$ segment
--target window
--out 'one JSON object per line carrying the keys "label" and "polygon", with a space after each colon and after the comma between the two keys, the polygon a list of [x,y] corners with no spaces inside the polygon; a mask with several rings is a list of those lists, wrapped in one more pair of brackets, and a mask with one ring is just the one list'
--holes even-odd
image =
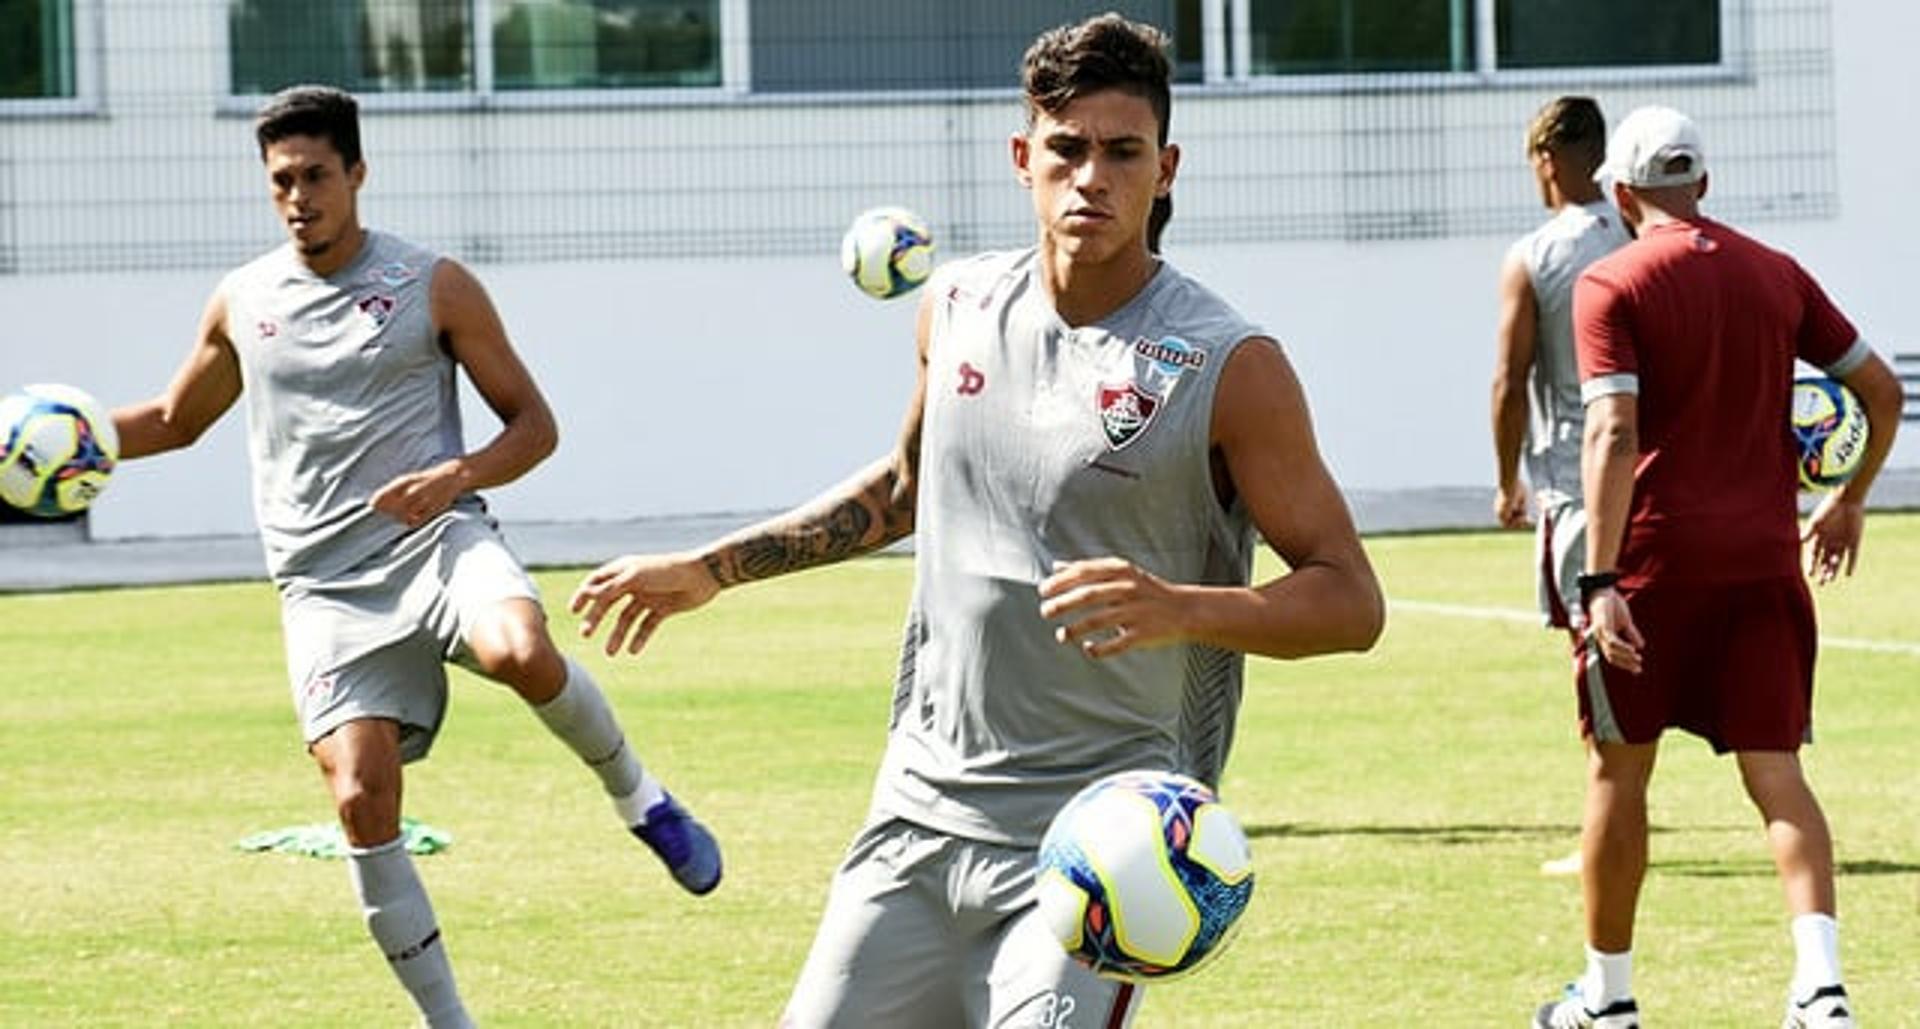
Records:
{"label": "window", "polygon": [[297,83],[325,83],[364,93],[464,90],[472,85],[469,8],[465,0],[347,0],[343,2],[309,3],[304,0],[237,0],[229,9],[229,43],[234,94],[270,93]]}
{"label": "window", "polygon": [[1207,61],[1210,81],[1415,73],[1468,73],[1489,77],[1503,72],[1569,68],[1721,69],[1726,61],[1724,40],[1743,0],[1615,0],[1602,4],[1586,0],[1180,0],[1181,19],[1225,24],[1221,38],[1207,45],[1228,52]]}
{"label": "window", "polygon": [[73,0],[0,0],[0,101],[74,98],[77,94]]}
{"label": "window", "polygon": [[492,45],[496,89],[708,87],[721,85],[719,0],[594,0],[508,0],[496,3]]}
{"label": "window", "polygon": [[722,84],[722,0],[342,0],[317,4],[302,0],[232,0],[228,12],[233,95],[267,94],[300,82],[324,82],[358,93],[475,94],[553,90],[716,87]]}
{"label": "window", "polygon": [[1471,33],[1472,6],[1459,0],[1255,0],[1249,11],[1252,68],[1254,75],[1319,74],[1473,70],[1475,62]]}
{"label": "window", "polygon": [[1722,61],[1720,0],[1611,0],[1603,5],[1586,0],[1499,0],[1496,9],[1497,65],[1502,68],[1532,68],[1570,66],[1715,65]]}

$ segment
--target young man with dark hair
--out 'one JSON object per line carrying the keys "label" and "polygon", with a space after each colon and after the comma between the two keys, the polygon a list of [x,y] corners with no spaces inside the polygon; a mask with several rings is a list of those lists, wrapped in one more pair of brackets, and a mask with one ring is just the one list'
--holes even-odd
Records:
{"label": "young man with dark hair", "polygon": [[[1035,901],[1036,847],[1053,814],[1080,788],[1108,773],[1139,767],[1180,771],[1217,785],[1233,734],[1246,652],[1287,658],[1370,647],[1383,623],[1381,594],[1342,497],[1318,456],[1304,396],[1279,346],[1215,295],[1150,253],[1147,236],[1155,200],[1171,191],[1180,151],[1168,143],[1169,67],[1158,30],[1108,14],[1042,34],[1025,56],[1027,123],[1009,142],[1014,175],[1032,196],[1037,245],[953,262],[936,271],[919,307],[917,382],[893,452],[807,505],[688,553],[615,558],[589,575],[573,597],[587,636],[606,626],[606,650],[639,650],[668,616],[700,606],[728,587],[872,552],[914,532],[916,571],[888,740],[867,820],[837,874],[811,952],[784,1015],[789,1027],[1124,1026],[1137,1008],[1138,990],[1077,967],[1039,919]],[[1288,563],[1291,572],[1256,586],[1250,581],[1256,531]]]}
{"label": "young man with dark hair", "polygon": [[1700,213],[1708,182],[1702,137],[1690,118],[1668,107],[1635,110],[1615,129],[1602,172],[1637,241],[1590,266],[1574,289],[1576,347],[1587,416],[1582,456],[1588,533],[1585,569],[1578,582],[1590,629],[1575,657],[1580,722],[1590,752],[1582,863],[1588,967],[1564,998],[1540,1007],[1533,1023],[1541,1029],[1629,1029],[1640,1024],[1631,984],[1633,930],[1647,856],[1646,795],[1661,735],[1669,726],[1697,734],[1719,753],[1734,752],[1745,791],[1760,814],[1789,911],[1796,957],[1785,1018],[1787,1029],[1848,1029],[1855,1024],[1840,972],[1831,833],[1799,763],[1798,748],[1809,740],[1817,627],[1801,564],[1796,458],[1788,421],[1796,359],[1820,367],[1855,391],[1867,409],[1871,436],[1858,473],[1819,502],[1805,528],[1811,574],[1822,584],[1852,570],[1864,528],[1864,503],[1899,427],[1900,382],[1797,262]]}
{"label": "young man with dark hair", "polygon": [[[1503,528],[1535,527],[1534,567],[1539,608],[1547,625],[1577,634],[1584,619],[1573,584],[1585,561],[1585,525],[1580,478],[1580,450],[1584,415],[1575,360],[1571,312],[1574,283],[1586,267],[1630,240],[1622,221],[1591,177],[1605,156],[1605,123],[1598,105],[1588,97],[1561,96],[1540,108],[1526,131],[1526,152],[1541,201],[1553,216],[1510,247],[1499,274],[1500,314],[1492,395],[1492,425],[1497,474],[1495,514]],[[1578,874],[1579,854],[1543,863],[1548,874]]]}
{"label": "young man with dark hair", "polygon": [[[164,394],[114,413],[125,458],[185,448],[245,394],[256,511],[270,573],[279,591],[293,697],[307,744],[330,789],[350,848],[349,870],[372,937],[430,1026],[468,1026],[433,910],[400,836],[402,765],[426,757],[446,712],[448,660],[510,687],[599,776],[624,824],[660,855],[684,889],[703,894],[719,882],[721,857],[711,837],[642,768],[606,700],[585,668],[555,649],[534,584],[506,546],[477,491],[516,480],[551,452],[558,436],[549,407],[510,343],[485,289],[461,264],[359,223],[356,196],[366,177],[355,100],[335,88],[292,87],[270,99],[257,116],[256,133],[273,203],[289,234],[289,243],[227,274],[205,307],[195,345]],[[479,449],[465,450],[455,380],[462,370],[503,426]]]}

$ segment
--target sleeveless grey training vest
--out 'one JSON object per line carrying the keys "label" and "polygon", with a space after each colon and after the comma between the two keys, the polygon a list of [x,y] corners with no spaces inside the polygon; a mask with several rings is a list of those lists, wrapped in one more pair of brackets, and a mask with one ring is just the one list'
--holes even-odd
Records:
{"label": "sleeveless grey training vest", "polygon": [[1250,576],[1253,532],[1243,507],[1221,508],[1210,474],[1210,428],[1216,384],[1230,352],[1258,330],[1202,286],[1165,264],[1136,297],[1097,325],[1071,328],[1059,318],[1039,281],[1032,251],[979,256],[944,268],[928,287],[934,295],[917,510],[915,591],[908,615],[887,754],[876,785],[875,809],[966,837],[1025,845],[1037,843],[1054,811],[1081,786],[1100,774],[1139,766],[1178,770],[1215,783],[1226,759],[1241,691],[1243,656],[1207,646],[1168,646],[1097,660],[1053,639],[1054,625],[1039,616],[1037,585],[1056,561],[1118,555],[1176,583],[1245,584]]}
{"label": "sleeveless grey training vest", "polygon": [[1530,417],[1525,455],[1528,480],[1544,508],[1563,500],[1577,503],[1582,497],[1580,465],[1584,412],[1573,340],[1572,301],[1574,285],[1586,267],[1629,241],[1623,222],[1610,203],[1603,201],[1568,206],[1512,246],[1510,251],[1527,269],[1536,301],[1538,326],[1534,363],[1529,375]]}
{"label": "sleeveless grey training vest", "polygon": [[229,273],[220,287],[227,303],[227,331],[238,354],[244,382],[256,513],[271,575],[281,584],[338,578],[406,533],[406,526],[370,508],[369,498],[399,474],[422,470],[463,451],[454,359],[441,347],[431,316],[429,292],[438,255],[386,234],[370,231],[352,264],[324,279],[305,267],[287,244]]}

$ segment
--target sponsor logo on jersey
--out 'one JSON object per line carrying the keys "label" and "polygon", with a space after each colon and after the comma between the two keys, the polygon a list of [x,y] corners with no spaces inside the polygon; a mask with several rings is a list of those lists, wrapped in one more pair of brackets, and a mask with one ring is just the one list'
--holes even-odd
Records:
{"label": "sponsor logo on jersey", "polygon": [[1122,449],[1138,437],[1147,427],[1160,407],[1161,399],[1144,391],[1134,382],[1104,383],[1098,387],[1097,402],[1102,428],[1111,449],[1116,450]]}
{"label": "sponsor logo on jersey", "polygon": [[274,338],[281,332],[281,324],[276,319],[260,319],[255,326],[258,338],[263,342]]}
{"label": "sponsor logo on jersey", "polygon": [[400,261],[391,261],[363,275],[362,282],[371,285],[381,285],[390,288],[396,288],[416,279],[420,273],[412,266]]}
{"label": "sponsor logo on jersey", "polygon": [[1143,337],[1135,339],[1133,346],[1134,353],[1152,362],[1159,371],[1169,375],[1176,375],[1188,369],[1198,370],[1204,367],[1207,359],[1207,351],[1196,349],[1178,337],[1169,336],[1154,342]]}

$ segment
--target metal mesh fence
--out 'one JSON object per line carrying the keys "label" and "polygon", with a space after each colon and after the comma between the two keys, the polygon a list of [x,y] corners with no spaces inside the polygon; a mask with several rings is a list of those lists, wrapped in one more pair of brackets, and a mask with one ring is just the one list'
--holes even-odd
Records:
{"label": "metal mesh fence", "polygon": [[1672,103],[1696,117],[1708,138],[1715,213],[1736,221],[1830,217],[1837,209],[1829,0],[1623,0],[1603,6],[1569,0],[1025,0],[211,0],[0,0],[0,274],[196,267],[238,263],[279,240],[247,119],[267,91],[298,81],[330,81],[360,94],[370,179],[361,199],[364,219],[475,262],[536,262],[830,251],[850,214],[877,203],[903,203],[926,215],[952,252],[1024,242],[1032,234],[1025,200],[1012,184],[1006,139],[1024,117],[1016,86],[1021,52],[1038,30],[1111,7],[1166,28],[1179,74],[1171,136],[1185,148],[1170,244],[1318,239],[1372,241],[1518,232],[1540,216],[1522,156],[1522,131],[1535,108],[1561,92],[1594,95],[1614,120],[1642,102]]}

